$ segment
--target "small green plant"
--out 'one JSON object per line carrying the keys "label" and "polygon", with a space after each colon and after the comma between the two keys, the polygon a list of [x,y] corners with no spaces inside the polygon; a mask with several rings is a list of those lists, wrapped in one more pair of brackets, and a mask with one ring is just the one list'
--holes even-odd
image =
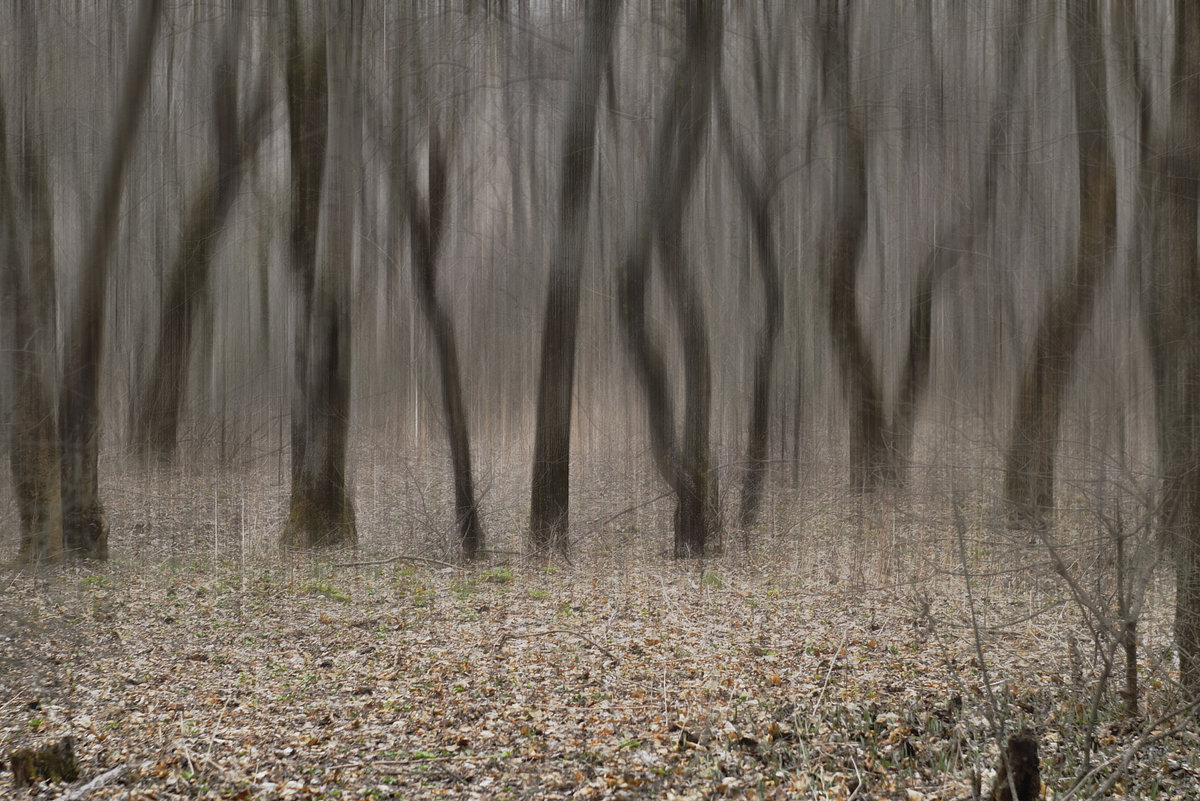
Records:
{"label": "small green plant", "polygon": [[724,587],[724,583],[720,576],[714,571],[705,571],[702,577],[702,584],[706,587],[717,589]]}
{"label": "small green plant", "polygon": [[352,598],[348,594],[338,589],[328,582],[322,581],[314,581],[309,584],[306,589],[308,594],[320,596],[341,602],[347,602]]}
{"label": "small green plant", "polygon": [[110,581],[108,577],[104,575],[95,575],[83,578],[81,584],[87,588],[98,589],[110,586]]}
{"label": "small green plant", "polygon": [[508,568],[498,568],[487,571],[484,575],[483,579],[486,583],[497,584],[504,584],[511,583],[514,579],[513,575]]}
{"label": "small green plant", "polygon": [[529,589],[526,593],[527,597],[532,600],[543,600],[549,597],[549,593],[547,591],[534,589]]}

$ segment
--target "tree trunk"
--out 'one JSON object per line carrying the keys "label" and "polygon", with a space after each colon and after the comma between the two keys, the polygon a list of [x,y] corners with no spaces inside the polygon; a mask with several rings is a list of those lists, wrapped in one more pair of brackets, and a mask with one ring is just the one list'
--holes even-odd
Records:
{"label": "tree trunk", "polygon": [[1200,698],[1200,279],[1198,254],[1197,215],[1200,210],[1200,160],[1196,156],[1200,121],[1200,8],[1188,0],[1177,0],[1175,7],[1176,42],[1171,79],[1171,124],[1165,140],[1156,150],[1161,153],[1155,183],[1153,223],[1155,227],[1153,240],[1159,250],[1152,262],[1158,273],[1149,281],[1148,315],[1159,427],[1160,468],[1163,474],[1163,532],[1174,557],[1176,571],[1175,636],[1180,662],[1180,679],[1183,690],[1191,698]]}
{"label": "tree trunk", "polygon": [[[346,184],[352,165],[349,158],[352,133],[342,130],[355,120],[344,79],[346,51],[352,50],[350,34],[354,23],[345,12],[336,16],[333,55],[327,68],[324,25],[319,27],[314,45],[306,51],[302,44],[297,9],[294,4],[289,13],[287,90],[292,173],[291,267],[293,276],[292,341],[293,363],[291,429],[292,442],[291,493],[288,519],[280,541],[286,547],[322,547],[357,543],[354,509],[345,487],[346,444],[349,418],[350,326],[348,310],[349,244],[353,197]],[[325,196],[324,257],[318,265],[317,236]],[[337,71],[343,81],[334,81],[335,109],[330,109],[330,71]],[[328,157],[330,128],[334,131],[335,158]]]}
{"label": "tree trunk", "polygon": [[64,340],[63,373],[59,413],[62,440],[61,463],[61,485],[64,545],[70,556],[104,560],[108,555],[108,531],[98,493],[99,399],[99,376],[105,313],[105,300],[112,246],[116,237],[121,192],[148,84],[162,0],[144,0],[135,22],[136,28],[108,160],[105,166],[94,219],[84,251],[77,305]]}
{"label": "tree trunk", "polygon": [[[686,26],[685,45],[655,132],[646,208],[621,267],[618,286],[622,328],[646,402],[655,464],[677,497],[674,548],[676,557],[701,557],[712,535],[720,528],[716,475],[712,467],[709,439],[711,404],[711,370],[704,309],[684,261],[682,229],[684,211],[705,141],[713,86],[719,70],[723,19],[721,6],[693,0],[685,5]],[[671,395],[664,358],[646,328],[645,301],[653,245],[657,244],[664,281],[676,314],[684,360],[685,419],[682,446],[677,444]]]}
{"label": "tree trunk", "polygon": [[[24,151],[14,164],[8,159],[5,105],[0,97],[0,240],[6,244],[0,250],[0,294],[5,300],[0,309],[8,321],[3,340],[10,355],[7,382],[12,401],[9,440],[9,456],[20,523],[19,563],[57,562],[63,558],[63,548],[57,413],[53,392],[57,364],[55,286],[55,273],[50,193],[29,112],[24,115],[23,133]],[[21,231],[21,221],[28,221],[29,231]]]}
{"label": "tree trunk", "polygon": [[841,373],[849,420],[849,466],[851,487],[858,492],[878,490],[890,478],[888,431],[884,399],[857,309],[857,272],[866,233],[868,205],[864,141],[860,123],[853,116],[849,86],[849,37],[835,1],[826,0],[821,6],[823,102],[835,117],[832,162],[835,166],[832,229],[823,236],[820,272],[831,329],[832,342]]}
{"label": "tree trunk", "polygon": [[619,3],[608,0],[589,0],[574,74],[562,142],[562,172],[560,185],[558,238],[552,264],[544,318],[531,495],[530,543],[535,550],[544,553],[552,548],[565,554],[569,549],[569,482],[570,436],[580,279],[587,225],[587,206],[593,169],[596,132],[596,113],[602,79],[609,60]]}
{"label": "tree trunk", "polygon": [[1110,146],[1103,33],[1097,4],[1083,0],[1070,5],[1068,44],[1074,71],[1076,116],[1079,132],[1079,224],[1075,266],[1070,280],[1055,288],[1050,300],[1044,308],[1021,382],[1011,437],[1006,458],[1004,496],[1010,525],[1017,527],[1043,527],[1053,509],[1054,463],[1063,404],[1079,343],[1091,317],[1096,292],[1109,273],[1117,226],[1115,164]]}
{"label": "tree trunk", "polygon": [[158,337],[150,367],[136,401],[134,412],[134,446],[138,451],[167,461],[174,456],[181,409],[187,381],[187,364],[196,321],[208,283],[212,257],[235,200],[249,159],[267,131],[268,109],[265,93],[258,99],[246,123],[237,125],[237,72],[239,19],[229,23],[223,55],[214,72],[213,111],[217,137],[217,156],[212,171],[204,176],[188,202],[180,245],[169,273],[167,293],[159,315]]}

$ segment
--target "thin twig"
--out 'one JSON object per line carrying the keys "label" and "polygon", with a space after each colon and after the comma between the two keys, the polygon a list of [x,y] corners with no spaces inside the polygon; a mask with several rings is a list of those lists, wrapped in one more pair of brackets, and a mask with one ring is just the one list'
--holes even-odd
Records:
{"label": "thin twig", "polygon": [[594,647],[614,662],[620,662],[619,658],[609,650],[591,638],[578,631],[570,629],[550,629],[542,631],[519,633],[504,632],[497,645],[497,649],[502,648],[506,641],[510,639],[523,639],[558,634],[569,634],[583,640]]}

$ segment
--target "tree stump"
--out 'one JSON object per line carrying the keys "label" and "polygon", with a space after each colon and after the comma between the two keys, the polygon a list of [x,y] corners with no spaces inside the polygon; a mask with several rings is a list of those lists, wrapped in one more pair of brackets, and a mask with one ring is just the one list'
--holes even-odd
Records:
{"label": "tree stump", "polygon": [[[990,795],[990,801],[1032,801],[1039,797],[1041,788],[1040,769],[1037,738],[1030,730],[1023,730],[1009,738],[1005,756],[1000,761]],[[1016,797],[1011,793],[1015,787]]]}
{"label": "tree stump", "polygon": [[73,738],[68,736],[55,743],[42,746],[16,749],[8,755],[8,761],[14,776],[14,786],[18,788],[30,785],[38,781],[73,782],[78,778],[78,770],[74,753]]}

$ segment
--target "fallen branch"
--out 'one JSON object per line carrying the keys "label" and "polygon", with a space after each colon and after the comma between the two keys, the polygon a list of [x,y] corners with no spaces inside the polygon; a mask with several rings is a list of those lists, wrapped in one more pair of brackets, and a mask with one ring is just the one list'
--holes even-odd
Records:
{"label": "fallen branch", "polygon": [[614,662],[620,662],[619,658],[609,650],[581,632],[569,629],[551,629],[542,631],[515,634],[507,632],[502,635],[497,645],[497,649],[502,648],[508,639],[525,639],[556,634],[567,634],[572,635],[588,643]]}
{"label": "fallen branch", "polygon": [[111,769],[64,794],[60,801],[80,801],[91,793],[122,777],[128,769],[125,764]]}
{"label": "fallen branch", "polygon": [[417,556],[400,555],[385,559],[372,561],[363,561],[344,563],[337,563],[332,566],[336,568],[351,567],[378,566],[391,564],[402,561],[419,562],[456,569],[462,566],[435,559]]}

